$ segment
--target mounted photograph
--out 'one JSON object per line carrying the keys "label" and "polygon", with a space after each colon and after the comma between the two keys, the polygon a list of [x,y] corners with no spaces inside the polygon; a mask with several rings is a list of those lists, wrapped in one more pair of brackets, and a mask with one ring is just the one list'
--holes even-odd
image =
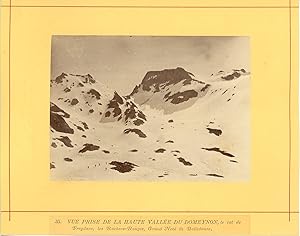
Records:
{"label": "mounted photograph", "polygon": [[61,181],[87,180],[104,181],[228,181],[234,182],[250,180],[250,114],[251,85],[250,52],[250,38],[242,36],[76,36],[52,35],[51,50],[50,102],[50,179]]}

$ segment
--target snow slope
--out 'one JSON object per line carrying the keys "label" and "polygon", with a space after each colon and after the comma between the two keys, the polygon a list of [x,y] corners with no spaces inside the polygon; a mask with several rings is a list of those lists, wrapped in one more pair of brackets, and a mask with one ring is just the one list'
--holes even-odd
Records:
{"label": "snow slope", "polygon": [[[236,181],[247,180],[249,176],[250,144],[250,73],[242,70],[237,70],[227,73],[223,72],[213,75],[204,82],[196,80],[193,75],[182,68],[178,68],[146,73],[141,83],[135,87],[130,95],[122,96],[98,82],[89,75],[73,75],[64,73],[51,82],[51,105],[50,109],[51,131],[51,158],[50,163],[51,179],[58,180],[127,180],[166,181],[175,180]],[[236,72],[241,75],[235,76],[225,77]],[[77,103],[72,99],[78,99]]]}

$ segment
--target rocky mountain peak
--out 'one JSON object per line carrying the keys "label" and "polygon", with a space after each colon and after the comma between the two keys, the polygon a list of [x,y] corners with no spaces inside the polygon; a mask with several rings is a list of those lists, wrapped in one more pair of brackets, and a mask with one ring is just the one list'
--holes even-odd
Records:
{"label": "rocky mountain peak", "polygon": [[131,97],[126,97],[120,96],[115,90],[113,98],[108,102],[106,111],[105,112],[104,117],[102,117],[102,121],[105,122],[122,121],[126,124],[132,123],[133,124],[138,126],[142,124],[146,121],[146,117],[144,114],[130,98]]}
{"label": "rocky mountain peak", "polygon": [[[205,95],[208,90],[210,85],[204,82],[194,79],[194,75],[190,72],[181,67],[178,67],[174,69],[166,69],[159,71],[151,71],[147,72],[140,84],[135,87],[129,96],[129,97],[133,98],[136,103],[140,105],[144,104],[149,105],[153,108],[160,109],[167,113],[171,113],[178,110],[189,107],[199,98]],[[180,104],[180,106],[176,105]]]}
{"label": "rocky mountain peak", "polygon": [[[192,80],[195,80],[190,76],[194,76],[193,74],[180,67],[175,68],[177,69],[166,69],[159,71],[151,71],[147,72],[143,79],[141,83],[142,89],[145,91],[151,91],[153,88],[156,93],[160,90],[160,87],[164,87],[169,85],[173,85],[178,83],[182,81],[185,84],[190,84]],[[133,92],[137,89],[135,87],[135,89]]]}

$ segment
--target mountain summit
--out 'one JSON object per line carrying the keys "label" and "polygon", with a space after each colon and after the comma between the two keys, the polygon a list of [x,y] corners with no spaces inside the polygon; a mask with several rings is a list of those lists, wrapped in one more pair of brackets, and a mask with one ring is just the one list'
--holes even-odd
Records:
{"label": "mountain summit", "polygon": [[[192,78],[193,74],[184,70],[183,68],[179,67],[175,68],[177,69],[167,69],[160,71],[151,71],[147,72],[143,79],[141,83],[141,86],[144,91],[149,91],[158,92],[165,87],[170,85],[174,85],[180,82],[181,82],[185,85],[186,84],[191,84],[191,81],[197,81],[193,79]],[[131,95],[135,92],[134,90]]]}
{"label": "mountain summit", "polygon": [[199,98],[205,95],[210,85],[204,82],[195,79],[193,74],[180,67],[175,68],[177,69],[167,69],[160,71],[153,71],[147,72],[140,84],[136,86],[129,96],[132,97],[137,104],[142,105],[146,104],[153,108],[160,109],[167,113],[171,113],[188,107],[192,105]]}

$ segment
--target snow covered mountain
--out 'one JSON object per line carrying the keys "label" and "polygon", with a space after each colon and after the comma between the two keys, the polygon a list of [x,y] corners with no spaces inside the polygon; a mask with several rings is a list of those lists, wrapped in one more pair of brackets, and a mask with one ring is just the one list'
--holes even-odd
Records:
{"label": "snow covered mountain", "polygon": [[104,85],[95,81],[91,75],[77,75],[63,73],[54,80],[51,80],[51,101],[58,106],[61,106],[68,110],[75,112],[81,116],[86,116],[94,119],[100,122],[107,122],[122,121],[126,123],[126,124],[132,122],[138,125],[145,122],[146,118],[142,111],[139,111],[137,106],[131,99],[120,96],[116,91],[114,92]]}
{"label": "snow covered mountain", "polygon": [[179,67],[175,69],[167,69],[160,71],[152,71],[147,73],[140,84],[136,86],[129,96],[134,98],[135,102],[141,105],[145,104],[149,105],[154,108],[158,109],[162,109],[166,113],[171,113],[175,111],[181,110],[190,106],[194,104],[198,98],[203,97],[207,92],[210,86],[211,85],[201,81],[193,79],[194,75],[191,73],[186,71],[182,68]]}
{"label": "snow covered mountain", "polygon": [[50,166],[52,179],[61,180],[213,180],[246,180],[249,176],[250,142],[250,73],[243,69],[226,72],[220,71],[203,81],[197,80],[193,75],[182,68],[147,72],[142,80],[129,95],[123,96],[100,83],[90,75],[77,75],[63,73],[51,81],[50,125],[51,135],[51,159]]}

